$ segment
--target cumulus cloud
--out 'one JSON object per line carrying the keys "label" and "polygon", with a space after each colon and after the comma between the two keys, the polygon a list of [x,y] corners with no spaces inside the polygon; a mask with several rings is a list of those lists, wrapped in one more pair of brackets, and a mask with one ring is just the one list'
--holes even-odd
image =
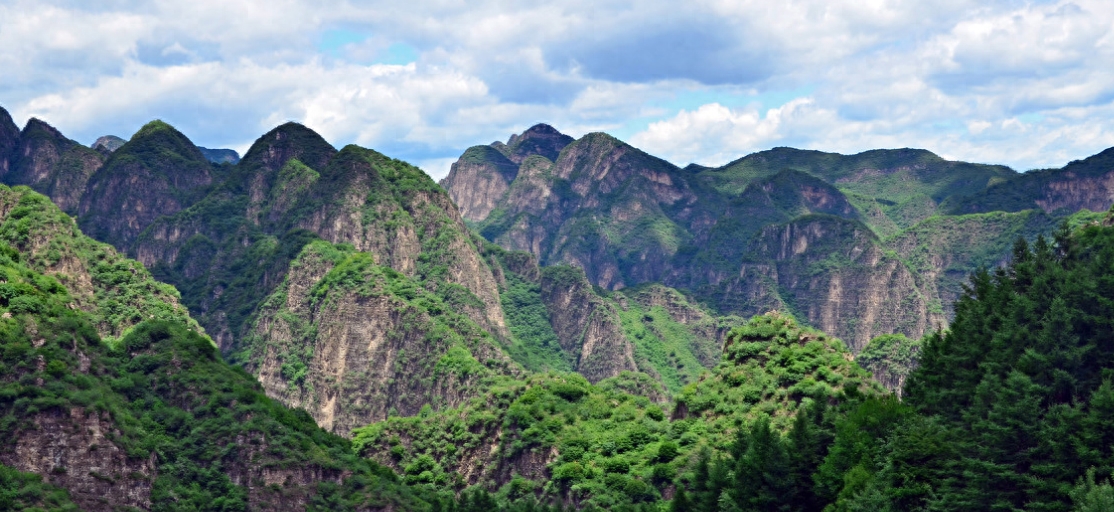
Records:
{"label": "cumulus cloud", "polygon": [[[723,163],[753,151],[781,144],[847,153],[878,147],[923,147],[949,157],[1004,163],[1022,168],[1058,165],[1113,145],[1114,71],[1103,64],[1114,60],[1114,5],[1095,0],[1021,3],[1015,1],[791,0],[775,4],[757,0],[696,0],[684,3],[570,0],[509,6],[493,0],[390,2],[263,0],[134,1],[16,0],[0,4],[0,103],[21,119],[38,115],[85,143],[106,132],[126,136],[151,118],[167,119],[203,145],[243,148],[272,125],[288,120],[304,121],[336,144],[357,143],[426,165],[437,175],[467,146],[504,138],[537,122],[547,122],[574,136],[595,130],[626,132],[634,144],[677,162]],[[321,48],[323,36],[340,30],[349,41],[334,52]],[[701,104],[670,105],[669,98],[694,92],[709,98]],[[413,57],[389,64],[382,57],[394,47]],[[760,106],[747,97],[786,97]]]}

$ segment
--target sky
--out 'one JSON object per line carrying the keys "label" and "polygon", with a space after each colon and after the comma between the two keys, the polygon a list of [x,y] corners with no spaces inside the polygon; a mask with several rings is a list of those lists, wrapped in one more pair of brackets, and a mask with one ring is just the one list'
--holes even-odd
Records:
{"label": "sky", "polygon": [[752,152],[782,146],[850,153],[876,148],[922,147],[950,159],[1005,164],[1020,170],[1061,166],[1114,146],[1114,2],[817,0],[557,1],[542,2],[425,0],[383,2],[264,0],[127,1],[0,0],[0,104],[21,124],[37,116],[85,145],[107,133],[127,138],[148,120],[161,119],[172,124],[201,146],[245,151],[259,135],[286,121],[301,121],[339,148],[352,142],[416,164],[439,179],[466,147],[505,139],[541,121],[575,137],[602,130],[676,164],[721,165]]}

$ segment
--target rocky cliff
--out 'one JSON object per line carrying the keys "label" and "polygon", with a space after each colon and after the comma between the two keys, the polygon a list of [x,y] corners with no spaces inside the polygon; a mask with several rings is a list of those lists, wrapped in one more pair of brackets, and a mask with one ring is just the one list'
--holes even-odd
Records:
{"label": "rocky cliff", "polygon": [[125,144],[112,153],[102,168],[91,177],[79,207],[81,228],[98,240],[103,240],[121,248],[129,248],[141,231],[157,219],[180,211],[196,201],[214,181],[214,172],[208,161],[185,136],[169,125],[160,121],[153,121],[142,128]]}
{"label": "rocky cliff", "polygon": [[952,201],[947,205],[950,212],[958,214],[998,211],[1016,212],[1031,209],[1039,209],[1049,213],[1072,213],[1084,209],[1096,212],[1106,211],[1114,201],[1114,147],[1087,158],[1071,162],[1062,168],[1031,171],[994,184],[983,195]]}
{"label": "rocky cliff", "polygon": [[88,182],[97,169],[101,167],[104,157],[99,153],[65,137],[56,129],[42,121],[32,118],[20,133],[18,146],[9,159],[9,170],[0,178],[5,183],[15,185],[27,185],[47,195],[65,211],[72,214],[77,212]]}
{"label": "rocky cliff", "polygon": [[[173,288],[154,282],[139,263],[120,258],[111,248],[82,236],[70,217],[29,188],[0,186],[0,336],[4,341],[0,355],[0,412],[6,419],[0,427],[0,463],[19,471],[40,475],[48,485],[65,490],[71,501],[83,510],[151,509],[171,503],[194,510],[207,507],[286,511],[305,510],[314,499],[359,503],[362,510],[409,509],[426,505],[380,468],[355,458],[348,443],[319,429],[305,413],[287,409],[268,397],[249,375],[222,362],[212,342],[176,303]],[[104,339],[99,332],[120,334]]]}
{"label": "rocky cliff", "polygon": [[522,375],[522,369],[503,353],[497,340],[461,313],[468,308],[469,297],[455,295],[448,301],[422,288],[422,281],[375,263],[372,255],[317,241],[307,246],[291,266],[282,286],[264,304],[247,342],[252,353],[246,367],[259,378],[268,395],[309,411],[321,427],[346,436],[355,428],[396,415],[413,416],[424,407],[456,407],[483,391],[483,381],[493,375]]}
{"label": "rocky cliff", "polygon": [[19,143],[19,129],[7,111],[0,106],[0,178],[7,175],[14,157],[16,149]]}
{"label": "rocky cliff", "polygon": [[[490,152],[492,146],[508,157],[511,144],[472,148],[442,185],[468,205],[470,218],[484,237],[507,249],[531,252],[543,265],[568,264],[582,268],[591,284],[611,290],[658,282],[688,292],[720,313],[751,315],[772,309],[787,310],[844,339],[857,351],[876,335],[900,332],[914,338],[945,323],[958,289],[975,266],[999,264],[1009,251],[999,240],[1019,236],[1033,237],[1051,224],[1035,220],[1016,230],[1013,223],[940,214],[978,206],[1011,210],[1042,209],[1055,219],[1083,208],[1107,209],[1114,200],[1105,183],[1109,157],[1104,153],[1054,172],[1019,174],[1007,167],[948,161],[927,151],[914,149],[876,150],[850,155],[780,148],[752,154],[718,168],[691,166],[681,169],[603,134],[591,134],[567,144],[555,157],[536,153],[516,161]],[[935,249],[910,239],[944,239],[942,217],[967,225],[966,246],[948,242]],[[1036,194],[1017,206],[994,197],[1016,198]]]}

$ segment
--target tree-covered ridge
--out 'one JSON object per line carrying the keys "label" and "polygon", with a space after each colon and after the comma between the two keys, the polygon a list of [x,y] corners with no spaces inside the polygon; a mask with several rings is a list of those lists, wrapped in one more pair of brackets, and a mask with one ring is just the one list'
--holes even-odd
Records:
{"label": "tree-covered ridge", "polygon": [[703,452],[725,456],[734,439],[751,425],[764,425],[775,437],[792,428],[796,416],[819,415],[817,421],[828,421],[821,406],[883,393],[852,360],[840,341],[797,325],[790,317],[772,314],[758,317],[731,331],[722,362],[699,381],[688,386],[674,404],[660,404],[648,397],[630,393],[641,386],[636,375],[627,374],[592,385],[576,374],[558,373],[535,374],[524,380],[503,380],[493,384],[487,393],[459,408],[423,411],[415,418],[393,418],[356,431],[355,443],[359,452],[403,472],[408,482],[461,489],[477,485],[494,493],[497,502],[506,507],[524,507],[537,501],[603,509],[660,502],[680,488],[701,480],[698,474]]}
{"label": "tree-covered ridge", "polygon": [[854,363],[852,356],[842,342],[816,330],[801,326],[792,317],[774,312],[753,318],[743,326],[736,327],[727,336],[723,351],[723,359],[710,374],[684,388],[677,398],[679,415],[703,419],[718,430],[729,431],[741,418],[747,425],[759,418],[766,418],[775,430],[787,430],[799,408],[808,400],[825,400],[843,395],[882,394],[881,388],[871,380],[870,374]]}

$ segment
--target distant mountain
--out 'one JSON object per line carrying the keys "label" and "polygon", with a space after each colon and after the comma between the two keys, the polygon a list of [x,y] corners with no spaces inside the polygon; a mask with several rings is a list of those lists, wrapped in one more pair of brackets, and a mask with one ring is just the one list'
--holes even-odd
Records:
{"label": "distant mountain", "polygon": [[124,145],[127,141],[119,137],[112,135],[107,135],[98,138],[91,146],[92,149],[101,150],[106,153],[110,153]]}
{"label": "distant mountain", "polygon": [[[613,291],[650,282],[682,289],[720,314],[752,315],[771,310],[787,311],[848,341],[856,352],[880,334],[901,333],[915,339],[946,322],[966,276],[979,266],[1003,263],[1012,238],[1047,232],[1061,219],[1083,209],[1106,210],[1114,199],[1099,181],[1114,174],[1103,153],[1059,170],[1020,174],[1006,167],[949,161],[922,149],[873,150],[851,156],[781,147],[749,155],[718,168],[691,165],[682,169],[605,134],[590,134],[571,142],[543,124],[503,143],[468,148],[441,183],[469,221],[485,238],[505,248],[531,252],[543,266],[565,263],[583,268],[591,283]],[[1004,209],[993,216],[965,217],[956,215]],[[538,137],[548,145],[524,143]],[[962,225],[962,234],[948,231]]]}
{"label": "distant mountain", "polygon": [[224,163],[235,164],[240,161],[240,156],[236,151],[229,149],[211,149],[202,147],[198,147],[202,154],[211,162],[219,164]]}

